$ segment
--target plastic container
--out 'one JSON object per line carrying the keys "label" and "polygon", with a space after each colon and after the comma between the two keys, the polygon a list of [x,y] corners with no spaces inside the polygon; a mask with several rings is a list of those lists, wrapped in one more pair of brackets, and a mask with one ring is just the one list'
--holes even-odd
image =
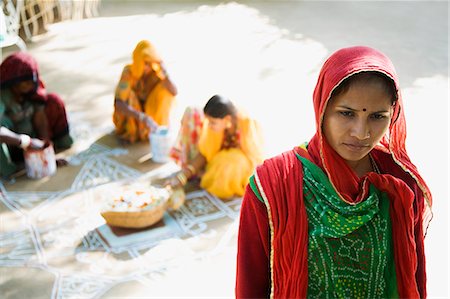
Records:
{"label": "plastic container", "polygon": [[172,145],[172,137],[168,128],[164,127],[159,127],[155,132],[151,132],[149,137],[150,143],[150,148],[152,155],[152,160],[157,163],[165,163],[171,160],[169,155]]}
{"label": "plastic container", "polygon": [[47,143],[44,148],[40,149],[29,149],[24,152],[24,156],[26,172],[28,177],[34,179],[40,179],[48,176],[55,175],[57,167],[54,149],[52,143]]}

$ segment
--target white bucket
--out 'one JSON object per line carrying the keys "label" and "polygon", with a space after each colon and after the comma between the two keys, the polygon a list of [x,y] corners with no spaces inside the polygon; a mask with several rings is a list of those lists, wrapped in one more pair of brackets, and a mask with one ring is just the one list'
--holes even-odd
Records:
{"label": "white bucket", "polygon": [[150,148],[152,155],[152,161],[159,163],[165,163],[171,160],[169,155],[172,145],[172,140],[171,135],[167,127],[160,127],[154,132],[150,132]]}
{"label": "white bucket", "polygon": [[54,175],[56,172],[56,161],[54,149],[52,144],[48,143],[44,148],[40,149],[29,149],[24,152],[24,156],[26,172],[28,177],[34,179],[39,179],[48,176]]}

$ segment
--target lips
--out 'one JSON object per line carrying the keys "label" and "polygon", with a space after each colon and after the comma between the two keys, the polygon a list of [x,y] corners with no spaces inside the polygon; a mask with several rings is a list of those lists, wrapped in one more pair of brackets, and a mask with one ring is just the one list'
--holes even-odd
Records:
{"label": "lips", "polygon": [[355,152],[359,152],[364,151],[370,148],[370,145],[365,144],[353,143],[343,143],[344,146],[351,151]]}

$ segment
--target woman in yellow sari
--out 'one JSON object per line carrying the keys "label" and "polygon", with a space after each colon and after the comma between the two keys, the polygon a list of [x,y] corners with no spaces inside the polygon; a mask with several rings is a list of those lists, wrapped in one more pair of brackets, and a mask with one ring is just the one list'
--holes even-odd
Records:
{"label": "woman in yellow sari", "polygon": [[170,112],[177,90],[167,73],[161,58],[152,44],[146,40],[142,40],[137,45],[133,53],[133,60],[131,64],[125,66],[115,92],[115,96],[113,120],[117,134],[121,139],[132,143],[142,140],[148,140],[149,134],[151,129],[155,129],[158,125],[168,125]]}
{"label": "woman in yellow sari", "polygon": [[181,165],[182,169],[171,178],[170,183],[173,187],[185,184],[191,178],[197,176],[201,178],[200,187],[217,196],[224,199],[243,195],[249,178],[252,174],[256,165],[262,162],[262,139],[260,129],[258,124],[236,108],[230,100],[219,95],[215,95],[207,102],[202,111],[194,108],[188,108],[183,117],[177,142],[170,155]]}

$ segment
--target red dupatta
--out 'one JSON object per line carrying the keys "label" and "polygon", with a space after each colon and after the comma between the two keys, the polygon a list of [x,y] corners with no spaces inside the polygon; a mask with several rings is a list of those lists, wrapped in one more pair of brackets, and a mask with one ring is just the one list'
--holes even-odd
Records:
{"label": "red dupatta", "polygon": [[[341,157],[331,148],[323,137],[321,128],[324,113],[332,91],[345,79],[357,73],[367,71],[376,71],[384,74],[393,80],[398,91],[399,86],[393,65],[387,57],[376,50],[366,47],[349,47],[336,52],[323,64],[314,93],[314,104],[316,119],[316,133],[309,143],[307,152],[302,147],[265,162],[263,167],[258,168],[256,177],[267,201],[271,234],[271,242],[272,296],[305,298],[307,294],[307,252],[308,224],[303,202],[302,185],[302,170],[295,166],[299,164],[295,157],[295,152],[312,161],[324,170],[341,199],[351,205],[366,199],[369,183],[374,185],[389,196],[396,273],[399,296],[403,298],[413,298],[426,297],[425,257],[423,248],[424,232],[431,218],[431,194],[426,184],[409,158],[405,148],[406,128],[402,99],[399,91],[392,120],[388,131],[372,154],[384,174],[371,173],[359,178]],[[275,186],[281,182],[276,177],[283,178],[282,193]]]}

